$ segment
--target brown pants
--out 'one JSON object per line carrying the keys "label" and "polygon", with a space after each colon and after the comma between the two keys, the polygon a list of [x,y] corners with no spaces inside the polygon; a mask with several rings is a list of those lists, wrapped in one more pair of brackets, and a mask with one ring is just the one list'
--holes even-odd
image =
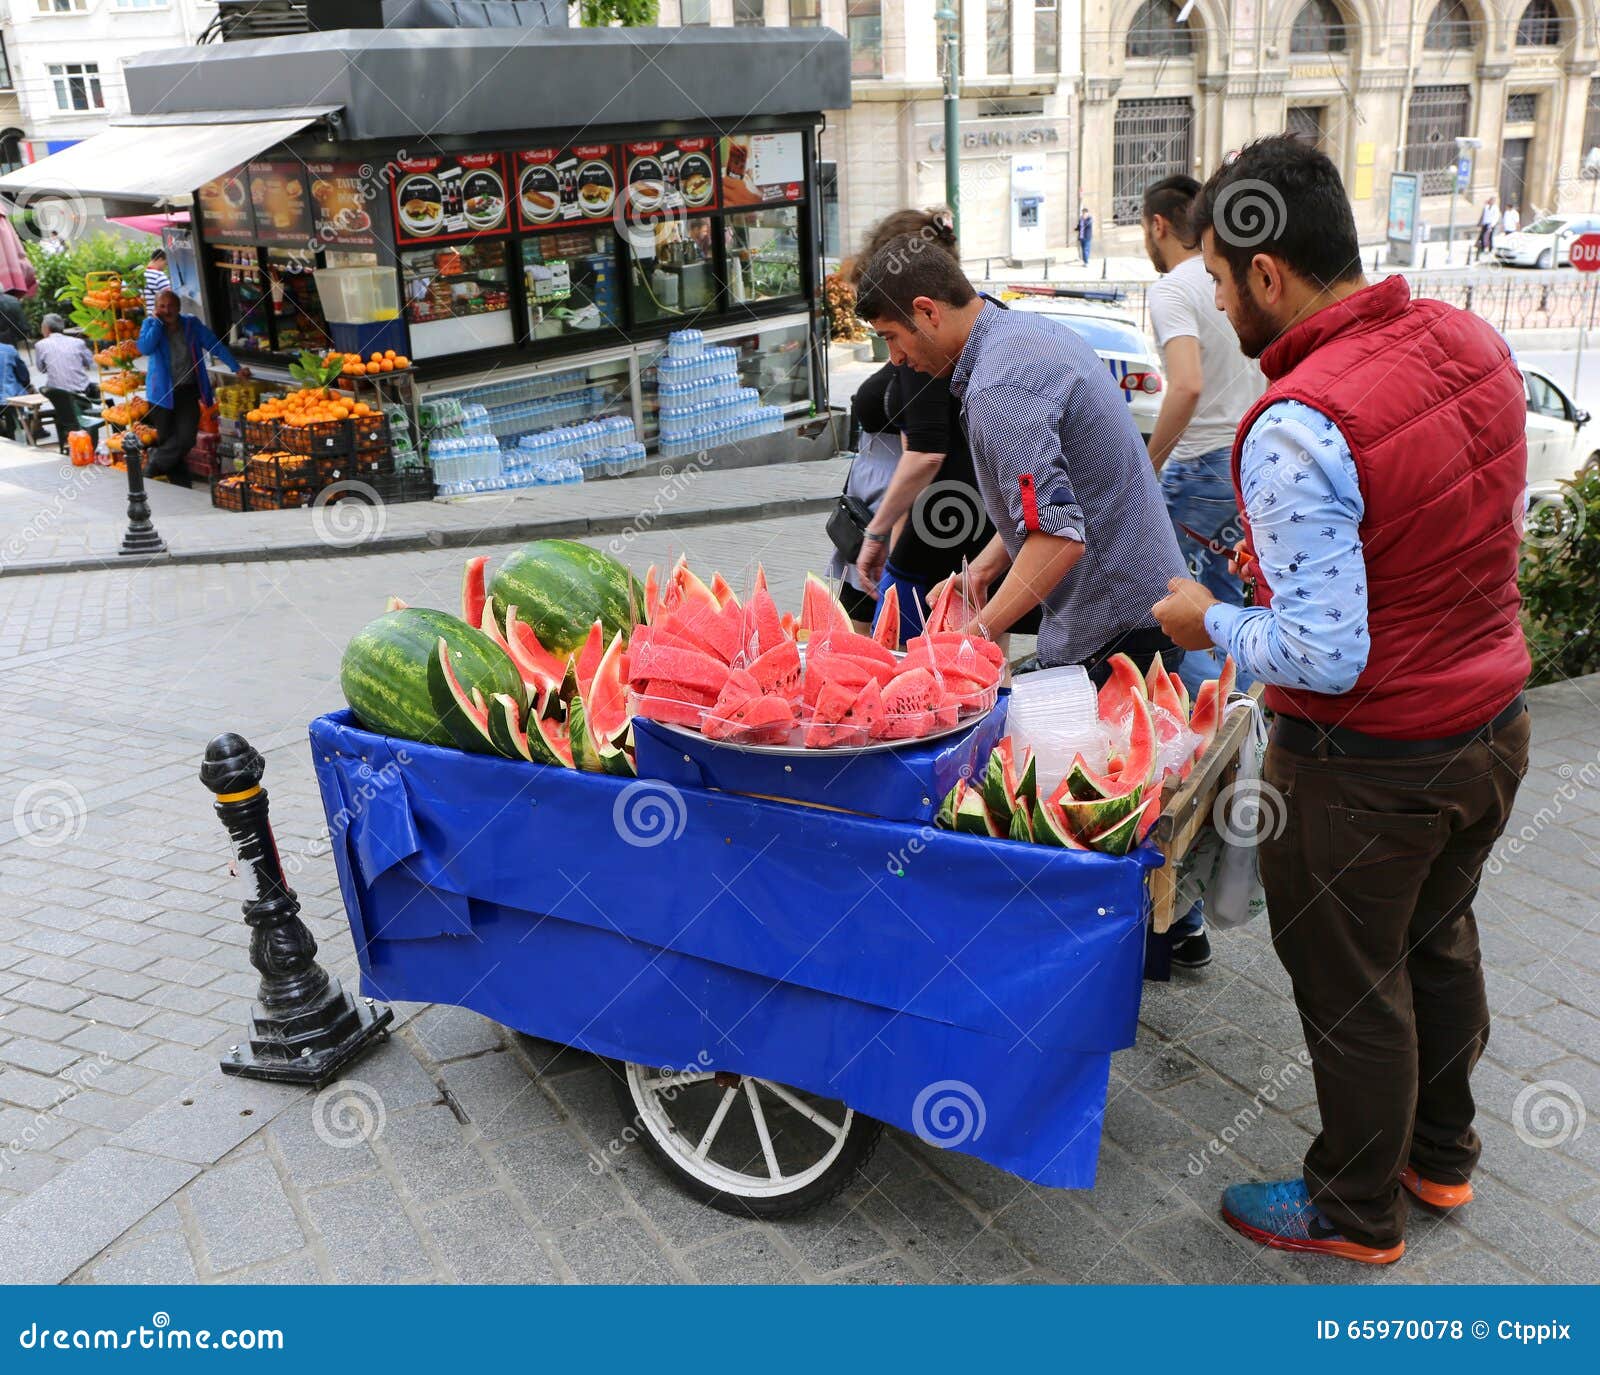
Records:
{"label": "brown pants", "polygon": [[1529,721],[1525,711],[1493,735],[1448,752],[1394,760],[1300,754],[1273,743],[1265,757],[1264,780],[1286,798],[1286,825],[1275,838],[1263,837],[1259,858],[1274,945],[1291,979],[1313,1070],[1323,1128],[1304,1159],[1304,1178],[1311,1197],[1333,1225],[1352,1240],[1384,1248],[1403,1236],[1406,1208],[1398,1175],[1409,1161],[1425,1179],[1465,1183],[1480,1155],[1469,1077],[1488,1040],[1489,1019],[1473,905],[1484,862],[1505,825],[1527,763]]}

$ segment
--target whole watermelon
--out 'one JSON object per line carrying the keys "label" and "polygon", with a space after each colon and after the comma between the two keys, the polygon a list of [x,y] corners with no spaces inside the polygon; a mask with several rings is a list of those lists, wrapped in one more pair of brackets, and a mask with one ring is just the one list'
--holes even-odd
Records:
{"label": "whole watermelon", "polygon": [[519,620],[531,626],[545,648],[560,657],[582,648],[594,620],[602,621],[606,643],[618,632],[629,635],[644,609],[643,589],[625,565],[603,552],[573,541],[550,538],[526,544],[503,563],[491,581],[489,591],[502,624],[508,606],[517,606]]}
{"label": "whole watermelon", "polygon": [[523,707],[527,705],[521,677],[507,653],[488,636],[452,614],[429,609],[407,608],[384,614],[365,626],[348,644],[341,663],[340,680],[344,698],[363,726],[374,732],[452,748],[454,742],[431,704],[428,682],[428,662],[441,636],[452,650],[452,665],[464,689],[478,688],[488,702],[494,693],[508,693]]}

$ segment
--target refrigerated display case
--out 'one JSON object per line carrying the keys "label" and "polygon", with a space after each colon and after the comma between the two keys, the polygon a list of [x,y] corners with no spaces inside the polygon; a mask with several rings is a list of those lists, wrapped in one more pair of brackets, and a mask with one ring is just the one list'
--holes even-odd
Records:
{"label": "refrigerated display case", "polygon": [[781,207],[725,216],[726,273],[730,303],[751,303],[799,296],[801,292],[801,252],[798,208]]}
{"label": "refrigerated display case", "polygon": [[586,228],[563,231],[550,231],[522,239],[521,258],[530,338],[536,340],[581,336],[621,326],[623,317],[616,257],[616,235],[608,230]]}
{"label": "refrigerated display case", "polygon": [[508,282],[506,242],[498,240],[481,241],[406,251],[401,254],[405,317],[409,324],[412,357],[429,358],[512,344],[514,337]]}

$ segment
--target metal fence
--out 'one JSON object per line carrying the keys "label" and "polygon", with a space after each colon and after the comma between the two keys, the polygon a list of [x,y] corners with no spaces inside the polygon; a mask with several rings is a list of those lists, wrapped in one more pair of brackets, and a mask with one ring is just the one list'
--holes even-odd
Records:
{"label": "metal fence", "polygon": [[[1530,276],[1505,270],[1466,277],[1460,274],[1408,274],[1413,296],[1437,299],[1479,315],[1501,331],[1593,329],[1600,321],[1600,304],[1587,276],[1574,273]],[[1136,317],[1142,329],[1149,329],[1144,296],[1149,282],[1085,281],[1051,281],[1043,277],[1026,282],[999,280],[986,282],[983,289],[995,294],[1024,287],[1065,290],[1086,307],[1099,303]]]}

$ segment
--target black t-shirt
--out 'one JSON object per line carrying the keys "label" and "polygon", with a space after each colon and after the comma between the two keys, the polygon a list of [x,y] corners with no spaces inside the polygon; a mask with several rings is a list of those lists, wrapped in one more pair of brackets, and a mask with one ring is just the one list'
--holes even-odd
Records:
{"label": "black t-shirt", "polygon": [[886,363],[858,386],[852,401],[854,428],[866,434],[882,434],[897,428],[888,416],[885,405],[886,394],[895,372],[894,365]]}
{"label": "black t-shirt", "polygon": [[908,450],[945,455],[935,480],[916,497],[901,535],[889,553],[889,562],[907,577],[932,584],[961,569],[963,559],[973,560],[995,534],[977,488],[973,462],[957,402],[944,378],[931,377],[904,365],[893,367],[885,401],[885,411],[905,436]]}

